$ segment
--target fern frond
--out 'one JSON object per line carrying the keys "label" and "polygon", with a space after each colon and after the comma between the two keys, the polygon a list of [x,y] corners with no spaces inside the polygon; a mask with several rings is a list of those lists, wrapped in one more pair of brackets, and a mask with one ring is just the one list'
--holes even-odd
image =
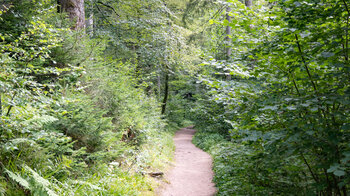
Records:
{"label": "fern frond", "polygon": [[54,191],[46,187],[45,188],[46,193],[47,191],[48,196],[58,196]]}
{"label": "fern frond", "polygon": [[20,144],[22,143],[26,143],[31,144],[33,144],[31,145],[36,144],[36,142],[32,140],[25,138],[16,138],[9,141],[14,145]]}
{"label": "fern frond", "polygon": [[29,190],[31,190],[30,187],[30,185],[28,181],[23,178],[18,174],[12,172],[6,169],[5,168],[5,173],[7,173],[11,180],[15,181],[16,182],[23,187]]}
{"label": "fern frond", "polygon": [[41,124],[46,124],[54,122],[58,120],[58,119],[52,116],[44,115],[36,119],[37,121],[43,123]]}
{"label": "fern frond", "polygon": [[42,177],[36,172],[32,169],[26,165],[24,165],[24,169],[27,171],[29,171],[32,175],[33,178],[36,183],[44,187],[46,187],[50,186],[50,182]]}
{"label": "fern frond", "polygon": [[51,183],[49,181],[42,177],[36,172],[28,166],[26,165],[23,166],[23,167],[26,171],[31,173],[32,177],[31,177],[33,182],[40,187],[49,195],[47,196],[58,196],[54,191],[49,188],[51,185]]}
{"label": "fern frond", "polygon": [[29,128],[33,128],[32,129],[43,127],[41,126],[52,123],[58,120],[57,118],[47,115],[43,115],[41,116],[37,115],[32,118],[23,122],[23,125]]}
{"label": "fern frond", "polygon": [[84,186],[88,186],[92,189],[97,190],[101,190],[101,188],[88,182],[79,180],[77,180],[73,181],[74,184],[78,184]]}

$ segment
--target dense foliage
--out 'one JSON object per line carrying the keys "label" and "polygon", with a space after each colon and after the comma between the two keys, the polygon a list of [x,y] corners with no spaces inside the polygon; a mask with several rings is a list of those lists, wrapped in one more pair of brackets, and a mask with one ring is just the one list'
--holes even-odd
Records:
{"label": "dense foliage", "polygon": [[[95,25],[92,33],[88,34],[83,30],[75,31],[66,13],[58,13],[56,1],[44,0],[40,1],[6,1],[1,5],[0,20],[0,99],[0,195],[140,195],[152,191],[154,182],[146,177],[148,172],[161,170],[170,159],[173,148],[171,139],[173,127],[167,125],[166,119],[162,119],[159,102],[154,91],[143,81],[150,76],[139,69],[149,70],[143,62],[151,60],[149,50],[143,48],[135,52],[134,48],[146,45],[131,34],[124,34],[131,30],[133,23],[145,39],[162,35],[172,37],[172,34],[160,34],[159,30],[142,26],[141,14],[139,22],[130,18],[135,9],[143,8],[152,2],[123,2],[128,9],[123,9],[125,18],[114,20],[115,14],[109,12],[113,5],[106,10],[98,6],[107,5],[111,2],[101,2],[92,11],[88,9],[90,4],[86,3],[87,13],[95,12]],[[159,23],[151,24],[161,29],[168,28],[167,23],[159,19]],[[147,16],[150,23],[163,14],[153,15],[149,11]],[[152,9],[168,9],[162,5],[153,1]],[[156,51],[161,56],[154,59],[158,60],[172,51]],[[165,46],[170,41],[162,38],[159,46]],[[114,32],[116,26],[125,33]],[[170,20],[164,13],[164,20]],[[119,36],[118,40],[113,39]]]}
{"label": "dense foliage", "polygon": [[47,0],[3,0],[0,6],[0,195],[139,195],[152,194],[153,183],[145,174],[154,170],[162,169],[171,158],[172,146],[170,129],[193,120],[198,130],[193,143],[212,154],[214,160],[215,182],[218,188],[218,195],[347,195],[349,191],[350,173],[350,120],[349,79],[350,3],[345,0],[225,0],[152,0],[148,1],[136,0],[78,0],[63,0],[59,1]]}
{"label": "dense foliage", "polygon": [[[203,65],[205,69],[216,71],[216,75],[202,74],[200,80],[210,91],[198,105],[195,118],[206,133],[199,133],[196,140],[197,144],[207,149],[213,154],[215,161],[216,181],[221,195],[245,194],[247,193],[261,195],[272,194],[276,195],[292,193],[299,195],[347,195],[349,187],[349,105],[349,19],[350,15],[348,1],[336,1],[316,0],[304,1],[288,0],[286,1],[256,2],[251,10],[238,1],[228,1],[233,8],[231,14],[236,18],[231,23],[220,17],[210,23],[218,27],[230,25],[233,29],[232,42],[233,56],[226,61],[221,61],[214,49],[209,49],[207,60]],[[220,76],[228,73],[232,76],[229,80]],[[217,41],[220,36],[216,35],[213,40]],[[208,123],[203,127],[203,121]]]}

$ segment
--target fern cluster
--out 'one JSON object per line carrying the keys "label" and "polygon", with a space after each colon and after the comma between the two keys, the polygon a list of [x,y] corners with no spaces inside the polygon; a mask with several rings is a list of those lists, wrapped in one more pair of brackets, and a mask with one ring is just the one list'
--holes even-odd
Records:
{"label": "fern cluster", "polygon": [[55,1],[33,1],[31,5],[24,1],[13,1],[7,10],[0,10],[0,34],[0,161],[0,195],[136,195],[143,191],[151,189],[150,182],[143,174],[153,166],[162,166],[160,160],[168,160],[171,152],[171,134],[165,131],[166,122],[160,116],[159,104],[152,94],[147,94],[139,84],[136,76],[135,64],[106,57],[108,39],[98,37],[90,38],[83,33],[70,30],[64,14],[56,14]]}

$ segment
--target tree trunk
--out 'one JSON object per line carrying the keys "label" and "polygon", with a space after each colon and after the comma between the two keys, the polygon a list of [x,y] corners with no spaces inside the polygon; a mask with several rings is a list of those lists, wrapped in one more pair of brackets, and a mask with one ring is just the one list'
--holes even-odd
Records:
{"label": "tree trunk", "polygon": [[67,12],[70,19],[74,24],[72,27],[73,30],[77,30],[84,29],[85,27],[85,17],[84,4],[84,0],[59,0],[60,5],[61,7],[60,11],[63,12],[61,11]]}
{"label": "tree trunk", "polygon": [[0,118],[2,115],[2,95],[0,93]]}
{"label": "tree trunk", "polygon": [[161,114],[164,115],[165,113],[167,102],[169,91],[169,74],[170,73],[166,72],[165,78],[165,82],[164,97],[162,103],[162,107]]}
{"label": "tree trunk", "polygon": [[[231,36],[231,27],[229,24],[226,28],[226,59],[229,61],[231,57],[232,53],[231,44],[232,41]],[[231,21],[232,23],[232,19],[230,15],[229,14],[231,11],[231,7],[229,6],[227,6],[226,11],[226,19],[230,25]],[[228,80],[231,80],[231,75],[226,75],[226,79]]]}
{"label": "tree trunk", "polygon": [[[228,25],[226,28],[226,54],[227,60],[229,60],[231,56],[232,52],[232,50],[230,46],[231,40],[232,42],[231,35],[231,26]],[[229,5],[226,10],[226,18],[229,23],[233,22],[232,21],[232,19],[230,15],[229,16],[229,12],[231,12],[231,8]]]}
{"label": "tree trunk", "polygon": [[254,0],[245,0],[245,5],[249,8],[253,5],[252,1]]}
{"label": "tree trunk", "polygon": [[86,33],[91,36],[93,36],[94,30],[94,11],[93,0],[89,0],[87,12],[87,18],[85,23],[86,27]]}
{"label": "tree trunk", "polygon": [[160,101],[161,93],[161,70],[158,64],[157,82],[158,90],[158,97]]}

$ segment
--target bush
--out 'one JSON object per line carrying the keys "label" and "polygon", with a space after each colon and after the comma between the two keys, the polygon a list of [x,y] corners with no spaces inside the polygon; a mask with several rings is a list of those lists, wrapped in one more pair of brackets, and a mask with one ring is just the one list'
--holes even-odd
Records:
{"label": "bush", "polygon": [[[294,172],[296,171],[304,169],[302,163],[298,161],[296,157],[291,157],[287,160],[279,159],[278,155],[272,155],[264,152],[263,150],[259,151],[241,143],[236,141],[230,141],[220,134],[215,132],[214,130],[202,129],[196,132],[193,142],[195,145],[211,154],[214,161],[213,170],[215,174],[214,181],[218,189],[218,195],[223,195],[227,196],[232,195],[283,195],[290,192],[300,195],[304,195],[310,193],[307,187],[309,183],[308,181],[300,181],[301,176]],[[277,166],[280,170],[274,170]]]}

